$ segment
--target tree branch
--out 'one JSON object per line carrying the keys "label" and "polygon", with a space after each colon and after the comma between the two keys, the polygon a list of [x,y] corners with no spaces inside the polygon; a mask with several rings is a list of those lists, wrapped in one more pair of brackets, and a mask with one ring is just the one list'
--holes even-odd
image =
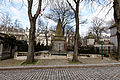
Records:
{"label": "tree branch", "polygon": [[42,0],[39,0],[38,8],[35,15],[34,14],[34,18],[37,18],[39,15],[41,10]]}
{"label": "tree branch", "polygon": [[33,0],[29,0],[31,1],[27,0],[28,2],[28,14],[30,21],[32,18],[32,10],[31,12],[32,8]]}
{"label": "tree branch", "polygon": [[70,2],[67,0],[67,2],[70,6],[75,13],[75,10],[72,6]]}
{"label": "tree branch", "polygon": [[77,5],[77,1],[75,0],[74,1]]}

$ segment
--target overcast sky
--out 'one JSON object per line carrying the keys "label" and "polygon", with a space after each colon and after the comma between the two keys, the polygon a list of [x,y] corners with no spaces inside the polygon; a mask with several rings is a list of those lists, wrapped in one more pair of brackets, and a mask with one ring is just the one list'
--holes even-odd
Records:
{"label": "overcast sky", "polygon": [[[80,13],[79,13],[81,16],[81,20],[83,20],[87,19],[87,22],[89,23],[80,25],[80,33],[81,35],[85,35],[86,34],[88,30],[91,25],[90,23],[91,21],[94,17],[98,17],[105,20],[105,21],[109,21],[109,20],[113,19],[113,10],[112,8],[110,12],[109,10],[112,6],[112,3],[110,6],[106,7],[105,8],[104,5],[99,5],[99,7],[97,3],[93,3],[91,8],[91,5],[84,6],[84,3],[81,4],[80,5]],[[19,20],[22,25],[21,27],[23,28],[28,27],[29,27],[29,22],[27,12],[27,3],[26,1],[28,0],[23,0],[25,1],[24,3],[26,4],[22,5],[22,0],[13,0],[13,2],[11,3],[7,2],[0,4],[0,12],[3,13],[9,13],[13,22],[15,19]],[[47,14],[50,4],[48,2],[47,7],[46,5],[41,7],[43,8],[42,9],[45,7],[46,7],[46,8],[44,12],[41,13],[46,14]],[[49,20],[49,26],[51,26],[51,24],[55,24],[53,21]],[[38,6],[34,6],[33,13],[34,15],[35,10],[37,7]],[[100,10],[104,7],[104,9],[100,12]],[[109,11],[109,14],[106,13]],[[108,14],[107,15],[107,16],[104,15]],[[0,15],[1,17],[1,13]]]}

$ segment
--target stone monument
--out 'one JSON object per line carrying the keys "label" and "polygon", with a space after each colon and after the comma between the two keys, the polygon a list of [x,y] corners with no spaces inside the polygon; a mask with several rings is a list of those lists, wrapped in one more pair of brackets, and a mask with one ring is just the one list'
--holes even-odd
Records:
{"label": "stone monument", "polygon": [[66,47],[65,43],[66,45],[65,40],[62,30],[62,26],[61,21],[59,18],[58,22],[55,35],[53,39],[52,44],[53,45],[52,48],[52,54],[66,54]]}
{"label": "stone monument", "polygon": [[87,45],[94,45],[95,44],[95,40],[94,37],[91,32],[90,32],[87,39]]}

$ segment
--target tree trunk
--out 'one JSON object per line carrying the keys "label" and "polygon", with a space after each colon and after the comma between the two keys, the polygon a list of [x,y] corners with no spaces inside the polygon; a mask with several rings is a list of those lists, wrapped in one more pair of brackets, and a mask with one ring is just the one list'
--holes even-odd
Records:
{"label": "tree trunk", "polygon": [[35,36],[36,24],[36,20],[39,15],[41,10],[42,0],[38,0],[38,7],[35,14],[32,16],[32,12],[33,0],[27,0],[28,4],[28,14],[30,25],[29,37],[29,41],[28,50],[27,58],[26,62],[29,63],[30,63],[34,62],[34,50]]}
{"label": "tree trunk", "polygon": [[45,33],[46,41],[46,46],[48,50],[48,38],[47,33]]}
{"label": "tree trunk", "polygon": [[79,12],[78,9],[79,11],[79,3],[77,4],[76,5],[75,17],[76,25],[75,37],[74,44],[74,49],[73,60],[71,61],[76,62],[80,61],[78,59],[78,44],[79,32],[79,14],[78,16]]}
{"label": "tree trunk", "polygon": [[119,43],[120,39],[120,34],[117,35],[118,46],[117,50],[119,58],[118,58],[120,61],[120,41]]}
{"label": "tree trunk", "polygon": [[70,34],[68,34],[68,44],[70,44]]}
{"label": "tree trunk", "polygon": [[62,30],[64,36],[65,33],[65,26],[62,26]]}
{"label": "tree trunk", "polygon": [[30,63],[34,62],[34,48],[35,36],[35,32],[36,20],[33,18],[30,22],[30,26],[29,37],[29,41],[28,50],[27,61],[25,62]]}
{"label": "tree trunk", "polygon": [[113,5],[114,11],[114,15],[115,23],[117,27],[117,37],[118,45],[117,50],[119,58],[120,60],[120,41],[119,43],[120,39],[120,0],[114,0]]}

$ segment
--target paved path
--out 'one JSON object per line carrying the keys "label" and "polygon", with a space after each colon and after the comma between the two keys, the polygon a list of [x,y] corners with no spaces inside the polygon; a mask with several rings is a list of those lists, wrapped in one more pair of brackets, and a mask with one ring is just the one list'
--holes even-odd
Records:
{"label": "paved path", "polygon": [[120,80],[120,67],[118,66],[105,66],[107,67],[103,66],[105,67],[89,67],[83,68],[85,67],[81,68],[83,67],[79,68],[59,68],[43,69],[30,69],[18,70],[20,69],[16,70],[1,70],[0,73],[0,80]]}

